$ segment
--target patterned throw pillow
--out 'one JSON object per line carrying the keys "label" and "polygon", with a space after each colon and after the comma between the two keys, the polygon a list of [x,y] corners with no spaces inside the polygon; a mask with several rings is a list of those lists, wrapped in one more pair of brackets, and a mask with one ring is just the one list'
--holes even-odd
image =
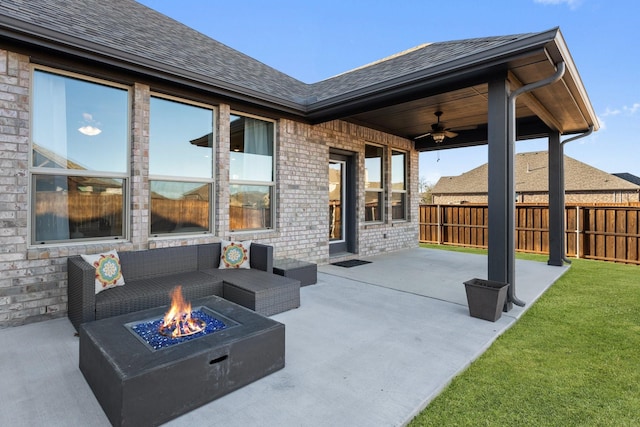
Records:
{"label": "patterned throw pillow", "polygon": [[122,274],[121,267],[118,255],[115,250],[111,250],[111,251],[99,254],[91,255],[81,255],[86,262],[94,266],[96,270],[95,278],[95,293],[97,294],[104,290],[118,286],[123,286],[125,283],[124,278]]}
{"label": "patterned throw pillow", "polygon": [[220,269],[233,268],[237,268],[250,269],[250,251],[251,241],[238,242],[222,240],[221,243],[221,257],[219,267]]}

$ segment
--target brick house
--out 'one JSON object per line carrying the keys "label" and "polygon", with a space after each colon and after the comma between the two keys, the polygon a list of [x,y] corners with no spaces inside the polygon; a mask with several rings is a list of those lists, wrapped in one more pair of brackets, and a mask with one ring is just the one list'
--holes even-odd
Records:
{"label": "brick house", "polygon": [[[198,244],[226,239],[253,240],[274,245],[276,258],[290,257],[321,263],[412,247],[418,245],[418,151],[481,144],[507,151],[507,100],[509,92],[554,73],[562,65],[561,82],[533,90],[520,98],[514,118],[518,138],[544,135],[579,134],[599,125],[560,30],[427,44],[314,84],[305,84],[134,1],[0,0],[0,221],[3,227],[0,236],[0,328],[66,315],[66,260],[69,255]],[[436,108],[445,112],[443,118],[459,135],[439,142],[430,137],[417,138],[432,129]],[[506,258],[494,250],[496,261]]]}
{"label": "brick house", "polygon": [[[610,174],[579,161],[568,156],[564,156],[565,183],[565,203],[617,203],[640,202],[640,185],[615,174]],[[441,177],[432,190],[434,204],[487,203],[488,183],[488,163],[477,167],[458,176]],[[549,176],[548,161],[548,152],[540,152],[518,153],[515,160],[516,190],[516,201],[524,203],[548,203],[548,180]],[[618,174],[626,177],[630,174]]]}

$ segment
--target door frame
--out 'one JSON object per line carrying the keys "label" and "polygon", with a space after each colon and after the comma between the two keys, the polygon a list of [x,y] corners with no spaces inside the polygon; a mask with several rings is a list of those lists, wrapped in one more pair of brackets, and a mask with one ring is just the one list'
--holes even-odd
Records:
{"label": "door frame", "polygon": [[[344,214],[343,219],[343,240],[333,242],[329,240],[329,257],[340,254],[356,252],[356,157],[356,153],[342,150],[330,150],[329,163],[333,161],[340,162],[344,165],[343,177],[344,181],[343,186],[343,210]],[[326,232],[329,233],[329,228]]]}

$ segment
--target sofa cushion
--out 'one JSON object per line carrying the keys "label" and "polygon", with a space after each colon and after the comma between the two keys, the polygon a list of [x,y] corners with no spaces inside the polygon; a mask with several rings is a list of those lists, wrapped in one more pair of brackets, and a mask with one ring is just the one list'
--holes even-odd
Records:
{"label": "sofa cushion", "polygon": [[250,269],[250,251],[251,241],[244,241],[242,242],[221,240],[221,254],[219,268],[222,269]]}
{"label": "sofa cushion", "polygon": [[183,272],[190,272],[198,270],[198,251],[196,246],[181,246],[179,247],[159,248],[157,249],[125,252],[120,252],[120,260],[122,267],[123,274],[125,274],[128,281],[175,274]]}
{"label": "sofa cushion", "polygon": [[95,268],[95,294],[114,287],[123,286],[125,283],[118,254],[115,250],[112,250],[104,253],[88,255],[80,255],[84,260]]}
{"label": "sofa cushion", "polygon": [[184,299],[190,301],[211,295],[222,296],[222,280],[205,273],[195,271],[193,272],[184,272],[177,274],[134,280],[128,280],[127,286],[111,289],[96,296],[96,319],[104,318],[164,305],[168,306],[172,300],[170,294],[175,286],[181,285]]}
{"label": "sofa cushion", "polygon": [[218,269],[220,261],[220,254],[221,246],[219,242],[213,243],[203,244],[197,245],[198,251],[198,270],[214,269]]}

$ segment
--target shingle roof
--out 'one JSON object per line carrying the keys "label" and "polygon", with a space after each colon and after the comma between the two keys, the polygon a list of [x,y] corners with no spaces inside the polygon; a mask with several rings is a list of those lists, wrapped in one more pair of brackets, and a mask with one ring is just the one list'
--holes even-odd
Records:
{"label": "shingle roof", "polygon": [[637,176],[630,173],[614,173],[613,175],[630,182],[632,183],[640,186],[640,177]]}
{"label": "shingle roof", "polygon": [[[58,0],[1,0],[0,14],[55,32],[52,37],[63,37],[68,41],[90,49],[106,51],[152,61],[231,85],[290,100],[297,100],[306,90],[305,84],[160,13],[132,0],[86,0],[80,1]],[[29,27],[30,32],[39,30]]]}
{"label": "shingle roof", "polygon": [[79,49],[127,60],[147,63],[156,68],[191,76],[201,81],[241,92],[248,92],[296,106],[303,110],[306,105],[402,78],[432,69],[436,72],[439,66],[526,38],[533,34],[483,38],[428,44],[311,85],[302,82],[256,60],[133,0],[84,0],[80,1],[58,0],[0,0],[0,29],[20,30],[32,36],[54,39]]}
{"label": "shingle roof", "polygon": [[[640,185],[635,184],[567,156],[564,157],[565,178],[565,191],[594,191],[635,190],[640,189]],[[548,192],[548,151],[518,153],[515,160],[515,186],[517,192]],[[434,194],[483,194],[488,192],[488,164],[486,163],[458,176],[441,177],[432,190]]]}
{"label": "shingle roof", "polygon": [[314,84],[312,88],[312,94],[319,101],[352,91],[401,78],[406,78],[414,74],[423,72],[429,69],[435,69],[441,65],[465,58],[529,37],[533,33],[471,39],[424,44],[418,47],[353,70]]}

